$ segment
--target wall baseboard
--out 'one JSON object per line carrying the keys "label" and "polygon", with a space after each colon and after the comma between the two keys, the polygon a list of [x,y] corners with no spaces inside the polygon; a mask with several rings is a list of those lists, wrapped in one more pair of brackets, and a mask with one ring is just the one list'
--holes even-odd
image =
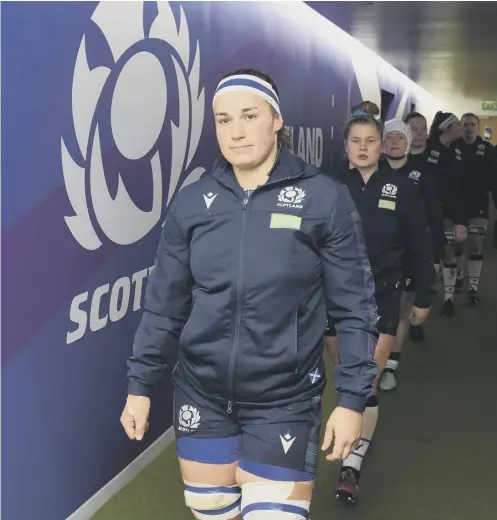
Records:
{"label": "wall baseboard", "polygon": [[65,520],[91,520],[96,513],[112,498],[123,488],[137,476],[141,471],[158,457],[175,439],[174,429],[170,427],[151,445],[117,475]]}

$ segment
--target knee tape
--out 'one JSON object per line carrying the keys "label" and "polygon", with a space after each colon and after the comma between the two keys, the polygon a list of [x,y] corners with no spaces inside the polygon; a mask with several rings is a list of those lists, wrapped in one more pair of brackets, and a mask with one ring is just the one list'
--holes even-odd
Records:
{"label": "knee tape", "polygon": [[479,225],[469,224],[467,230],[468,228],[468,234],[479,236],[481,236],[481,237],[485,236],[487,230],[487,226],[483,225]]}
{"label": "knee tape", "polygon": [[241,489],[237,486],[214,486],[205,484],[193,483],[185,481],[185,503],[192,511],[195,517],[201,520],[231,520],[240,514],[241,494]]}
{"label": "knee tape", "polygon": [[454,242],[454,238],[455,236],[454,231],[445,231],[445,236],[448,243],[450,243]]}
{"label": "knee tape", "polygon": [[272,520],[309,520],[310,500],[298,500],[289,498],[292,494],[295,484],[292,482],[256,482],[254,483],[248,483],[242,486],[242,501],[241,510],[243,520],[267,520],[269,517]]}

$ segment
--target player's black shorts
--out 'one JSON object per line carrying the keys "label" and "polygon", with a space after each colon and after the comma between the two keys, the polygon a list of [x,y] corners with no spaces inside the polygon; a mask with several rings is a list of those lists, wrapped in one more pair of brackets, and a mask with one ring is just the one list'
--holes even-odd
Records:
{"label": "player's black shorts", "polygon": [[403,290],[407,292],[415,292],[415,288],[411,278],[405,278],[404,283]]}
{"label": "player's black shorts", "polygon": [[479,218],[489,220],[490,197],[488,193],[487,194],[478,196],[474,196],[470,197],[467,201],[467,214],[469,219]]}
{"label": "player's black shorts", "polygon": [[469,219],[478,218],[489,220],[489,204],[487,204],[486,207],[470,206],[469,205],[468,212],[468,217]]}
{"label": "player's black shorts", "polygon": [[174,405],[174,425],[176,436],[178,458],[208,464],[228,464],[238,461],[240,468],[259,477],[275,481],[311,481],[315,479],[318,458],[320,429],[322,421],[321,395],[303,401],[273,408],[261,408],[239,405],[233,406],[231,413],[218,402],[202,394],[182,379],[175,384]]}
{"label": "player's black shorts", "polygon": [[[400,317],[400,312],[401,290],[397,289],[393,291],[383,292],[375,295],[379,317],[376,327],[379,333],[394,336],[396,336]],[[325,336],[336,336],[336,330],[333,321],[328,319]]]}

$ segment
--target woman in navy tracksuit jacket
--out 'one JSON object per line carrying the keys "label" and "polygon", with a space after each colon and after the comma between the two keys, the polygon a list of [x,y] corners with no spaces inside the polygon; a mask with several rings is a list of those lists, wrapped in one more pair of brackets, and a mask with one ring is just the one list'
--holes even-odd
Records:
{"label": "woman in navy tracksuit jacket", "polygon": [[439,185],[447,244],[445,248],[442,271],[444,284],[444,295],[443,314],[449,318],[455,316],[454,299],[457,271],[457,266],[455,253],[456,249],[456,243],[463,243],[467,237],[467,218],[466,195],[464,191],[462,160],[460,152],[452,147],[452,143],[458,139],[461,135],[460,121],[454,114],[450,113],[437,112],[432,123],[425,153],[427,162],[435,166],[438,176]]}
{"label": "woman in navy tracksuit jacket", "polygon": [[267,509],[294,513],[293,518],[307,518],[316,467],[321,419],[320,398],[325,385],[322,339],[328,315],[333,315],[341,338],[340,359],[334,382],[340,400],[328,423],[323,450],[335,439],[334,450],[328,460],[344,459],[359,440],[363,413],[378,369],[373,359],[377,338],[374,287],[358,215],[346,187],[281,147],[282,121],[277,88],[269,77],[250,69],[230,74],[219,83],[213,101],[217,138],[224,158],[203,178],[181,190],[168,212],[153,271],[147,287],[144,310],[129,363],[128,400],[121,420],[130,438],[141,438],[147,425],[151,394],[166,366],[178,354],[173,380],[175,386],[174,417],[178,456],[186,489],[186,502],[197,517],[229,519],[250,513],[253,520],[265,518]]}
{"label": "woman in navy tracksuit jacket", "polygon": [[[385,367],[395,340],[399,322],[401,295],[405,278],[404,259],[407,255],[412,261],[411,274],[415,288],[415,297],[411,321],[416,324],[422,323],[428,316],[432,298],[431,286],[434,279],[434,267],[422,201],[419,191],[409,178],[392,169],[386,160],[380,162],[380,156],[383,146],[383,125],[368,114],[356,113],[345,123],[344,142],[349,161],[341,172],[341,178],[348,189],[362,218],[365,240],[375,282],[376,296],[380,316],[377,326],[380,336],[376,351],[376,358],[381,370]],[[368,401],[365,414],[361,442],[344,461],[335,497],[352,503],[357,501],[361,466],[375,431],[378,419],[378,403],[375,395]],[[326,332],[325,345],[334,363],[339,365],[341,356],[339,350],[343,339],[332,315]]]}

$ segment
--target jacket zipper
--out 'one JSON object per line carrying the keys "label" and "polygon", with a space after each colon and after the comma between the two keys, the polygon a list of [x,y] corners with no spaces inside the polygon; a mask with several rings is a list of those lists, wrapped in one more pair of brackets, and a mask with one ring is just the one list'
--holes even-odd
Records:
{"label": "jacket zipper", "polygon": [[242,284],[243,262],[243,247],[247,216],[247,209],[249,200],[244,193],[241,231],[239,245],[239,254],[238,271],[236,291],[236,320],[233,347],[231,352],[228,373],[228,389],[229,399],[227,409],[228,414],[232,414],[232,407],[235,400],[234,376],[235,372],[235,358],[239,343],[239,339],[242,317]]}
{"label": "jacket zipper", "polygon": [[[227,413],[231,414],[233,410],[233,406],[235,402],[235,380],[234,382],[236,356],[239,344],[239,338],[242,319],[242,305],[243,301],[242,294],[243,256],[244,251],[243,247],[244,243],[244,239],[248,214],[247,210],[249,204],[249,200],[244,193],[241,231],[240,235],[239,248],[240,253],[239,256],[236,295],[236,320],[233,345],[230,357],[228,372],[228,393],[229,399],[227,405]],[[301,172],[298,176],[279,179],[275,181],[267,183],[255,189],[252,193],[250,198],[253,198],[255,192],[266,187],[280,183],[289,182],[298,178],[305,172]]]}
{"label": "jacket zipper", "polygon": [[299,315],[298,308],[294,316],[294,348],[295,362],[294,375],[298,377],[299,369],[299,363],[298,342],[298,321]]}

